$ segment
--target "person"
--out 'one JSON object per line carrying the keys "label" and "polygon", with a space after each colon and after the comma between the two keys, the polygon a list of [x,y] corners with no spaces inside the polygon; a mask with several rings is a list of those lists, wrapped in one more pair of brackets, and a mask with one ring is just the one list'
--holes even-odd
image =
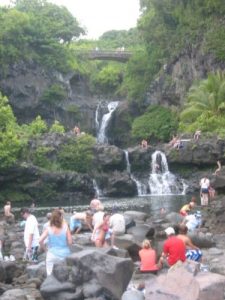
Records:
{"label": "person", "polygon": [[156,252],[151,246],[151,241],[146,239],[142,242],[142,248],[139,252],[140,261],[140,271],[144,273],[150,273],[157,274],[158,269],[159,271],[159,266],[157,263],[157,257]]}
{"label": "person", "polygon": [[186,259],[197,261],[200,261],[202,257],[202,253],[200,249],[192,243],[192,240],[187,235],[188,229],[186,225],[182,224],[180,224],[179,227],[179,233],[177,236],[177,238],[181,239],[184,243],[186,248]]}
{"label": "person", "polygon": [[80,128],[77,126],[75,126],[73,130],[74,134],[78,136],[79,134],[80,136]]}
{"label": "person", "polygon": [[83,212],[77,213],[79,212],[74,212],[74,214],[70,219],[70,229],[71,233],[73,233],[78,234],[81,230],[83,226],[82,222],[83,222],[87,225],[91,232],[92,230],[92,215],[91,211],[85,211],[87,212]]}
{"label": "person", "polygon": [[[46,214],[47,222],[44,223],[42,233],[44,232],[46,228],[50,226],[50,221],[52,213],[50,212],[49,212]],[[44,242],[44,244],[46,247],[47,249],[48,242],[48,238],[46,238]]]}
{"label": "person", "polygon": [[201,135],[201,130],[196,130],[194,134],[194,138],[193,136],[194,140],[199,140],[199,139]]}
{"label": "person", "polygon": [[165,264],[169,267],[173,266],[175,264],[179,261],[183,262],[186,260],[185,251],[185,245],[183,241],[175,236],[175,231],[173,227],[168,227],[165,231],[167,238],[163,245],[163,251],[160,259],[160,263]]}
{"label": "person", "polygon": [[192,197],[191,201],[187,204],[186,204],[183,206],[182,207],[179,212],[181,214],[179,215],[185,216],[189,215],[188,214],[191,210],[192,209],[193,209],[196,203],[196,201],[195,197]]}
{"label": "person", "polygon": [[102,204],[100,200],[96,198],[92,199],[89,206],[90,206],[91,211],[95,212],[98,211],[99,206],[103,205]]}
{"label": "person", "polygon": [[174,149],[174,146],[177,142],[178,137],[175,135],[173,135],[173,136],[170,142],[169,141],[169,146],[173,147]]}
{"label": "person", "polygon": [[211,186],[209,186],[209,191],[208,189],[209,193],[209,199],[213,200],[215,197],[216,193],[215,189]]}
{"label": "person", "polygon": [[148,147],[148,143],[147,140],[143,139],[141,143],[141,147],[143,148],[147,148]]}
{"label": "person", "polygon": [[206,206],[204,205],[208,205],[209,199],[209,193],[210,181],[206,176],[204,177],[200,180],[200,191],[201,205]]}
{"label": "person", "polygon": [[185,217],[182,223],[183,225],[184,223],[187,227],[189,232],[193,232],[193,231],[201,226],[202,222],[202,216],[200,211],[197,211],[195,214],[191,214]]}
{"label": "person", "polygon": [[95,244],[95,246],[99,248],[103,247],[108,246],[108,244],[105,240],[105,237],[109,229],[109,222],[110,214],[108,213],[104,213],[103,218],[103,220],[95,225],[91,238],[91,239]]}
{"label": "person", "polygon": [[97,208],[97,210],[94,214],[92,218],[92,224],[93,228],[97,225],[95,224],[101,223],[103,221],[104,211],[104,207],[101,203]]}
{"label": "person", "polygon": [[46,271],[48,276],[51,275],[53,269],[54,263],[55,263],[62,260],[69,255],[70,255],[70,251],[69,246],[72,245],[72,238],[68,225],[63,221],[63,217],[62,213],[59,209],[55,209],[52,213],[50,221],[50,224],[45,230],[42,234],[39,240],[40,245],[43,249],[44,247],[44,242],[47,237],[48,239],[48,248],[46,258]]}
{"label": "person", "polygon": [[218,168],[217,168],[213,174],[213,175],[217,176],[220,171],[221,171],[222,165],[221,167],[221,163],[218,159],[217,164]]}
{"label": "person", "polygon": [[39,237],[40,237],[37,220],[35,216],[31,214],[29,208],[22,208],[20,212],[24,220],[26,220],[24,231],[24,242],[26,249],[24,255],[24,260],[28,260],[33,262],[37,262],[38,261],[38,257]]}
{"label": "person", "polygon": [[109,220],[109,226],[111,230],[111,246],[114,247],[115,237],[115,236],[125,234],[125,219],[123,215],[118,213],[116,208],[113,209],[113,214],[111,216]]}
{"label": "person", "polygon": [[11,211],[11,201],[7,201],[4,207],[4,215],[7,220],[10,219],[14,221],[15,220],[15,216],[14,215]]}

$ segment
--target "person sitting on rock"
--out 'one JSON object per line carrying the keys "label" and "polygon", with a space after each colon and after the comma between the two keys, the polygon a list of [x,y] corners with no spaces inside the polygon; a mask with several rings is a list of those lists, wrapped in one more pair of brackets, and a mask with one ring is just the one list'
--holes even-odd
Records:
{"label": "person sitting on rock", "polygon": [[213,174],[213,175],[217,176],[220,171],[221,171],[222,165],[221,167],[221,163],[218,159],[217,164],[218,168],[217,168]]}
{"label": "person sitting on rock", "polygon": [[156,251],[151,247],[151,243],[150,240],[145,239],[142,243],[142,248],[139,252],[139,256],[141,261],[140,264],[140,271],[144,273],[150,273],[157,274],[157,272],[160,268],[161,266],[160,262],[158,265],[157,262],[157,258]]}
{"label": "person sitting on rock", "polygon": [[201,135],[201,130],[196,130],[194,134],[194,138],[193,136],[194,140],[199,140],[199,139]]}
{"label": "person sitting on rock", "polygon": [[180,239],[178,239],[175,235],[175,231],[173,227],[168,227],[165,231],[166,234],[168,238],[167,239],[164,243],[163,246],[163,251],[160,259],[160,263],[164,265],[164,263],[167,267],[171,267],[179,261],[184,262],[186,259],[185,253],[186,251],[184,242]]}
{"label": "person sitting on rock", "polygon": [[192,243],[191,239],[187,235],[188,229],[186,225],[182,224],[180,224],[179,227],[179,233],[177,236],[177,238],[181,239],[184,243],[186,247],[186,254],[185,254],[187,259],[196,261],[200,261],[202,257],[202,253],[200,249]]}
{"label": "person sitting on rock", "polygon": [[189,215],[188,214],[191,210],[192,209],[194,208],[196,204],[196,200],[195,197],[192,197],[191,201],[187,204],[186,204],[181,208],[179,213],[181,214],[179,215],[185,216]]}
{"label": "person sitting on rock", "polygon": [[141,147],[143,148],[147,148],[148,147],[148,143],[147,140],[143,139],[141,143]]}

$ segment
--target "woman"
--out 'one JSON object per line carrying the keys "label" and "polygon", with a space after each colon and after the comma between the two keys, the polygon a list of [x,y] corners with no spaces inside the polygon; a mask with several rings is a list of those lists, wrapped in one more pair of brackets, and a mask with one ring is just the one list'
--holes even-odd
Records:
{"label": "woman", "polygon": [[105,241],[106,234],[109,230],[109,223],[110,215],[109,213],[105,213],[103,216],[103,220],[95,224],[91,239],[95,244],[96,247],[100,248],[104,246],[108,246],[108,245]]}
{"label": "woman", "polygon": [[205,177],[200,180],[200,186],[201,190],[200,191],[201,205],[205,205],[207,206],[209,202],[209,194],[210,180],[206,177]]}
{"label": "woman", "polygon": [[55,209],[52,213],[49,226],[48,226],[42,234],[39,241],[41,247],[44,248],[44,241],[47,237],[48,239],[48,248],[46,258],[46,267],[47,275],[51,275],[53,268],[54,263],[58,261],[62,260],[69,255],[70,255],[70,251],[69,247],[72,243],[72,237],[69,229],[67,224],[64,222],[62,213],[59,209]]}
{"label": "woman", "polygon": [[149,240],[145,239],[142,244],[142,248],[139,252],[139,256],[141,261],[140,270],[142,272],[146,272],[156,274],[159,269],[159,267],[156,262],[156,252],[151,246],[151,244]]}

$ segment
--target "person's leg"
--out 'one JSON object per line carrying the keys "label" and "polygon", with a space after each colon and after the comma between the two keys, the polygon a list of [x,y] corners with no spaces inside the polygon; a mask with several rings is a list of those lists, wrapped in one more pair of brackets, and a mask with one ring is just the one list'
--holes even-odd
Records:
{"label": "person's leg", "polygon": [[47,276],[51,275],[53,268],[54,263],[56,263],[59,259],[54,255],[48,251],[46,257],[46,268]]}

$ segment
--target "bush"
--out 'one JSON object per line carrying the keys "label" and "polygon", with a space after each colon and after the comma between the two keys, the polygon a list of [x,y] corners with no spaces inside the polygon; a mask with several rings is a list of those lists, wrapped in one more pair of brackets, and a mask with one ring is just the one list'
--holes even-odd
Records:
{"label": "bush", "polygon": [[73,140],[70,140],[70,142],[62,147],[58,154],[58,160],[62,169],[67,170],[75,171],[83,173],[87,172],[91,169],[94,156],[93,155],[93,147],[95,143],[95,138],[90,135],[86,134],[80,136]]}
{"label": "bush", "polygon": [[132,136],[137,139],[150,139],[164,141],[169,141],[171,134],[177,132],[178,122],[176,115],[170,109],[155,105],[149,107],[147,112],[143,115],[135,119],[132,125]]}
{"label": "bush", "polygon": [[55,120],[55,122],[54,122],[49,130],[50,133],[61,133],[61,134],[65,132],[65,130],[64,126],[59,123],[59,121]]}
{"label": "bush", "polygon": [[53,148],[49,147],[47,147],[41,146],[43,147],[38,147],[34,153],[32,154],[32,158],[31,158],[34,165],[47,169],[49,169],[51,164],[48,157],[47,158],[48,153],[52,152]]}

